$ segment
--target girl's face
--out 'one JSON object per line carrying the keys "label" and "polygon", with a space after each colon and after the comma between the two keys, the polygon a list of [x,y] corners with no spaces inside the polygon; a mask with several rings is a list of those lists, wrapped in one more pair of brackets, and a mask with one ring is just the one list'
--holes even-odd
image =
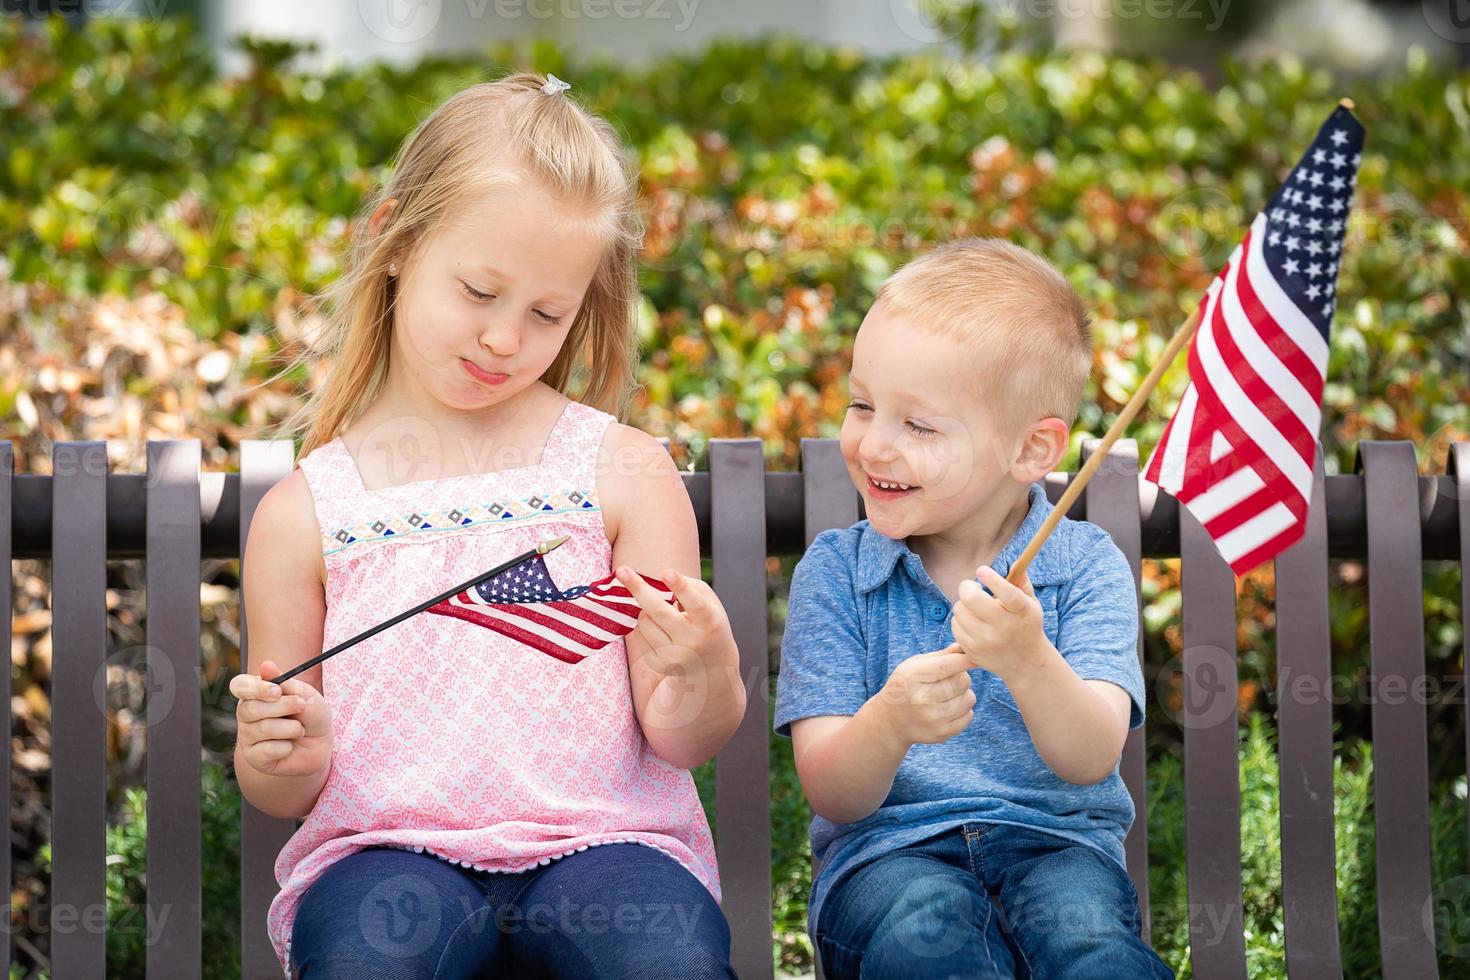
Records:
{"label": "girl's face", "polygon": [[431,233],[407,263],[400,263],[388,384],[422,405],[427,397],[466,414],[501,404],[536,383],[555,360],[584,299],[605,247],[592,225],[529,180],[517,186],[498,186],[471,201]]}

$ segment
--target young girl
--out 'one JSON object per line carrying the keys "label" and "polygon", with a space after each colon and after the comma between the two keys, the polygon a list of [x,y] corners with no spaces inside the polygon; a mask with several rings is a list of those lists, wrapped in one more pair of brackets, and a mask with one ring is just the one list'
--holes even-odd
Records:
{"label": "young girl", "polygon": [[[598,976],[733,977],[712,839],[690,772],[728,742],[746,707],[735,643],[721,605],[700,577],[696,522],[677,467],[659,442],[614,418],[630,388],[635,284],[634,180],[612,127],[576,106],[558,80],[520,74],[462,90],[432,113],[407,140],[389,183],[362,222],[329,319],[332,370],[288,427],[305,432],[300,467],[266,493],[253,516],[244,563],[249,665],[230,685],[239,702],[235,770],[245,798],[269,815],[306,818],[278,856],[268,933],[290,977]],[[421,612],[278,686],[271,679],[326,649],[549,538],[570,537],[543,560],[563,589],[617,574],[643,607],[634,633],[573,664],[462,618]],[[676,608],[635,574],[661,577],[674,593]],[[589,368],[582,402],[565,394],[581,365]]]}

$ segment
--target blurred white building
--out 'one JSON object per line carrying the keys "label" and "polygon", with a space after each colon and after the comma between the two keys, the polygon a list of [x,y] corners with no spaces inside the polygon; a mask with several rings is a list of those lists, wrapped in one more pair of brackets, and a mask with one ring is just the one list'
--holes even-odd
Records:
{"label": "blurred white building", "polygon": [[223,50],[231,37],[242,34],[316,41],[320,48],[318,62],[326,64],[380,59],[404,65],[431,53],[470,53],[498,40],[548,37],[580,53],[603,55],[636,62],[665,51],[699,49],[715,38],[775,32],[883,52],[901,51],[939,40],[937,34],[906,0],[664,0],[284,0],[222,0],[201,10],[201,19]]}
{"label": "blurred white building", "polygon": [[[636,63],[665,52],[698,50],[714,39],[778,33],[885,54],[949,42],[950,27],[938,29],[930,13],[937,4],[963,10],[969,0],[92,0],[99,9],[143,15],[180,12],[196,13],[219,49],[226,72],[244,65],[229,40],[241,34],[316,42],[319,55],[301,60],[304,68],[378,60],[407,65],[427,55],[474,53],[497,41],[545,36],[582,55],[600,55]],[[1060,43],[1111,46],[1156,31],[1140,17],[1168,18],[1176,40],[1212,42],[1228,36],[1232,47],[1247,55],[1285,49],[1352,71],[1401,64],[1405,49],[1413,43],[1432,49],[1460,44],[1462,59],[1470,48],[1470,21],[1438,15],[1437,6],[1465,0],[1424,0],[1423,4],[1375,4],[1362,0],[1071,0],[987,0],[1020,18],[1044,22]],[[1240,24],[1242,15],[1252,26],[1249,39],[1218,32],[1228,15]]]}

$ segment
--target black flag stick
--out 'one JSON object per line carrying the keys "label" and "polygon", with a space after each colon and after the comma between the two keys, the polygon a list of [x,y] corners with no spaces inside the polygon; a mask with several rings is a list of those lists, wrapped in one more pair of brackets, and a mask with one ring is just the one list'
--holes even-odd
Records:
{"label": "black flag stick", "polygon": [[481,581],[538,555],[544,555],[570,539],[565,535],[558,538],[550,539],[486,572],[441,593],[349,639],[272,679],[271,683],[280,684],[322,662],[328,658],[424,610],[437,603],[472,587]]}

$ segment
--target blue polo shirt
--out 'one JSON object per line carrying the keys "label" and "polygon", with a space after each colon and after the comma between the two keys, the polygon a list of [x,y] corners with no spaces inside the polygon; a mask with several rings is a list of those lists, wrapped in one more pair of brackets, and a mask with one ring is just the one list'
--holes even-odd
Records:
{"label": "blue polo shirt", "polygon": [[[809,832],[816,865],[809,907],[808,931],[814,933],[822,902],[835,883],[863,863],[971,820],[1022,825],[1096,848],[1125,868],[1123,840],[1134,818],[1134,806],[1117,767],[1096,785],[1075,785],[1056,776],[1038,754],[1015,701],[1001,677],[977,667],[970,672],[976,697],[975,718],[967,729],[941,744],[912,745],[898,769],[889,795],[875,812],[854,823],[835,824],[814,813]],[[904,541],[885,537],[863,520],[847,528],[819,533],[793,571],[782,649],[773,730],[789,738],[792,721],[821,715],[851,715],[880,691],[897,664],[913,655],[938,650],[953,642],[951,603]],[[1130,565],[1109,534],[1093,523],[1063,518],[1026,570],[1044,614],[1044,633],[1080,678],[1113,681],[1131,695],[1130,730],[1144,723],[1144,689],[1138,656],[1139,602]],[[1028,515],[991,566],[1004,576],[1053,509],[1040,482],[1030,485]]]}

